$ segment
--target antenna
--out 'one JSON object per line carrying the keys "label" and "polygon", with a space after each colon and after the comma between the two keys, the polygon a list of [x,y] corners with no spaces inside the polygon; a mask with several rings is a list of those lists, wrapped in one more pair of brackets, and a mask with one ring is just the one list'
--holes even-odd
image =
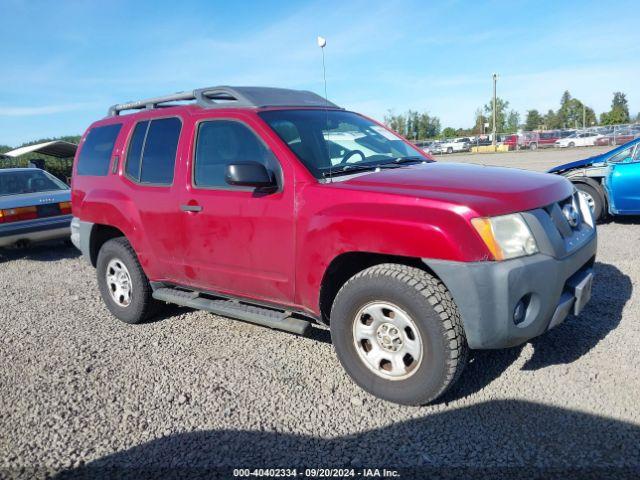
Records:
{"label": "antenna", "polygon": [[[324,87],[325,105],[326,121],[327,135],[330,136],[329,126],[328,109],[328,101],[327,88],[326,73],[325,56],[324,49],[327,43],[325,38],[321,36],[317,36],[317,44],[320,48],[322,52],[322,57],[323,77]],[[332,183],[332,163],[331,158],[329,153],[329,182]],[[326,150],[330,153],[330,148]],[[329,141],[329,138],[326,139]]]}

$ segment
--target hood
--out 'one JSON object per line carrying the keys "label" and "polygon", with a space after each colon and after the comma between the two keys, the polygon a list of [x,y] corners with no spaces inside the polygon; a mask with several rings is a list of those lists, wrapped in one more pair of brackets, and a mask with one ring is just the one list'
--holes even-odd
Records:
{"label": "hood", "polygon": [[431,163],[419,165],[379,171],[357,176],[333,185],[344,187],[431,200],[457,206],[466,207],[481,216],[492,216],[534,209],[545,206],[570,196],[573,190],[571,183],[563,177],[511,168],[490,167],[468,164],[442,163]]}
{"label": "hood", "polygon": [[554,167],[546,172],[551,173],[556,173],[575,168],[592,165],[596,163],[604,162],[609,155],[611,153],[607,151],[607,153],[594,156],[584,159],[571,162]]}

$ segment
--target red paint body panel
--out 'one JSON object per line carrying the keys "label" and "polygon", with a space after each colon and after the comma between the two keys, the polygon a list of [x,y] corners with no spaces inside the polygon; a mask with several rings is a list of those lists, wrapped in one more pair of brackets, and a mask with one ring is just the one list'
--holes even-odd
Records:
{"label": "red paint body panel", "polygon": [[[320,286],[328,266],[339,255],[350,252],[363,252],[470,262],[491,259],[489,251],[469,223],[472,217],[498,215],[545,206],[571,195],[571,183],[559,176],[480,166],[432,163],[336,178],[332,183],[322,183],[315,179],[292,152],[252,109],[203,109],[193,105],[152,110],[101,120],[89,128],[118,122],[123,124],[113,152],[109,174],[101,177],[78,176],[74,168],[72,198],[74,215],[85,221],[116,227],[125,234],[136,251],[147,276],[154,281],[164,281],[284,305],[318,315]],[[266,195],[235,189],[203,189],[192,186],[194,135],[199,121],[219,118],[241,121],[257,134],[276,157],[282,170],[283,186],[278,192]],[[133,126],[140,120],[178,115],[183,123],[177,154],[173,185],[166,187],[144,186],[130,181],[124,174],[124,157]],[[202,212],[181,212],[180,205],[202,205]],[[113,169],[116,156],[120,159],[115,174]],[[82,141],[75,160],[82,151]]]}

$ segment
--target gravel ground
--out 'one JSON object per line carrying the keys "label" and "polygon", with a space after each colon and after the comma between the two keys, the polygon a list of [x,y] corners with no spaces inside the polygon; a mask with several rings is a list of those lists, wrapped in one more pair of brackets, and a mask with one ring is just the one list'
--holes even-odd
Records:
{"label": "gravel ground", "polygon": [[635,257],[640,239],[640,223],[618,221],[601,226],[593,299],[579,319],[571,317],[558,328],[524,346],[502,351],[476,352],[459,383],[437,404],[419,408],[403,407],[379,400],[358,389],[341,369],[325,330],[317,329],[308,339],[200,312],[174,308],[158,321],[136,326],[125,325],[112,318],[99,297],[94,270],[81,259],[73,248],[54,245],[0,254],[0,477],[42,478],[51,475],[61,478],[208,476],[212,467],[228,467],[216,473],[228,479],[234,467],[364,467],[408,468],[402,478],[471,477],[560,477],[619,478],[640,476],[640,414],[638,410],[640,341],[639,300],[640,265]]}

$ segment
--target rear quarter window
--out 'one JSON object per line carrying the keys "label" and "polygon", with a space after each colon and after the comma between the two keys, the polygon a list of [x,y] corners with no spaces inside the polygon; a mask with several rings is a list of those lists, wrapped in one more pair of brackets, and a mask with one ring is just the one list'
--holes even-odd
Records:
{"label": "rear quarter window", "polygon": [[78,160],[77,167],[77,174],[84,176],[103,176],[108,175],[110,160],[116,140],[121,128],[122,124],[114,124],[94,128],[90,130],[85,138]]}

